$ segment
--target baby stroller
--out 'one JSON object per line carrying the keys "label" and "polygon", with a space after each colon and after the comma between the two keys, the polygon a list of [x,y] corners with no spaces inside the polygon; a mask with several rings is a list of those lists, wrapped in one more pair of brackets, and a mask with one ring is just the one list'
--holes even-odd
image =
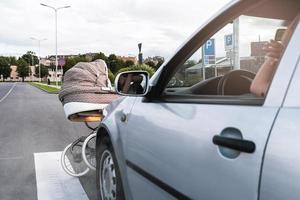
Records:
{"label": "baby stroller", "polygon": [[66,146],[61,155],[61,163],[62,167],[67,174],[77,177],[85,175],[90,170],[96,170],[96,152],[95,148],[97,127],[93,127],[88,123],[95,122],[101,122],[105,107],[118,97],[113,91],[108,76],[108,71],[106,63],[100,59],[92,62],[81,62],[76,65],[65,73],[64,80],[61,91],[59,93],[59,98],[63,105],[65,114],[68,120],[75,122],[84,122],[87,127],[91,130],[90,134],[80,137],[70,144]]}

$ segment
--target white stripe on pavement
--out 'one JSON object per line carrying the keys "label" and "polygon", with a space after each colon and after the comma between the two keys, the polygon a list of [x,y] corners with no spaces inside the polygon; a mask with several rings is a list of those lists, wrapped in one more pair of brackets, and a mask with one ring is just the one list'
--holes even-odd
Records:
{"label": "white stripe on pavement", "polygon": [[14,88],[16,84],[17,83],[14,83],[10,90],[7,92],[5,96],[4,96],[0,99],[0,103],[9,95]]}
{"label": "white stripe on pavement", "polygon": [[80,183],[78,178],[70,176],[64,172],[61,166],[60,161],[60,157],[62,152],[46,152],[44,153],[34,153],[35,168],[36,174],[36,180],[37,188],[38,200],[88,200],[88,198]]}

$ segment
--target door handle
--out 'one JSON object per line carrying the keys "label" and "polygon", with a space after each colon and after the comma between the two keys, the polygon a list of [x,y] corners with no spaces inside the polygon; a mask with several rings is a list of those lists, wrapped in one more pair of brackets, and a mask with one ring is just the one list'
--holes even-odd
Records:
{"label": "door handle", "polygon": [[218,135],[215,135],[213,138],[213,143],[216,145],[229,148],[232,149],[242,152],[249,153],[254,153],[256,147],[254,142],[247,140],[231,138]]}

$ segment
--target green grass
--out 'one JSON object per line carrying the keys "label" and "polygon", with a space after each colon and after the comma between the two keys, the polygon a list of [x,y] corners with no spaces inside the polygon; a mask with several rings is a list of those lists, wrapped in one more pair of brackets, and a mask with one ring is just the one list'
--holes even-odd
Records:
{"label": "green grass", "polygon": [[[56,86],[56,82],[50,82],[50,85],[52,85]],[[58,86],[61,86],[62,84],[62,82],[58,82]],[[48,84],[46,83],[48,82],[44,81],[41,83]]]}
{"label": "green grass", "polygon": [[31,84],[31,85],[43,90],[48,92],[51,93],[58,93],[60,89],[46,85],[44,85],[37,83],[33,82],[29,84]]}

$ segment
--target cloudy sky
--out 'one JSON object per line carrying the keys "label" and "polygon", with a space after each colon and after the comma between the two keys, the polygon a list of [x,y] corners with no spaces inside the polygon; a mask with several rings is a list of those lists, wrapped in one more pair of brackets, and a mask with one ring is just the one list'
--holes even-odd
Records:
{"label": "cloudy sky", "polygon": [[40,2],[46,4],[56,7],[71,5],[71,8],[63,9],[58,12],[58,54],[74,54],[92,52],[103,52],[106,54],[114,53],[118,55],[136,55],[138,52],[137,44],[142,41],[143,45],[144,57],[158,55],[167,57],[206,20],[222,7],[230,1],[228,0],[184,0],[80,0],[0,0],[0,22],[1,26],[0,37],[0,55],[9,55],[20,56],[29,50],[38,51],[37,42],[30,39],[30,37],[43,38],[47,38],[47,40],[42,42],[41,49],[41,55],[44,56],[55,53],[54,39],[54,11],[46,7],[40,6]]}

